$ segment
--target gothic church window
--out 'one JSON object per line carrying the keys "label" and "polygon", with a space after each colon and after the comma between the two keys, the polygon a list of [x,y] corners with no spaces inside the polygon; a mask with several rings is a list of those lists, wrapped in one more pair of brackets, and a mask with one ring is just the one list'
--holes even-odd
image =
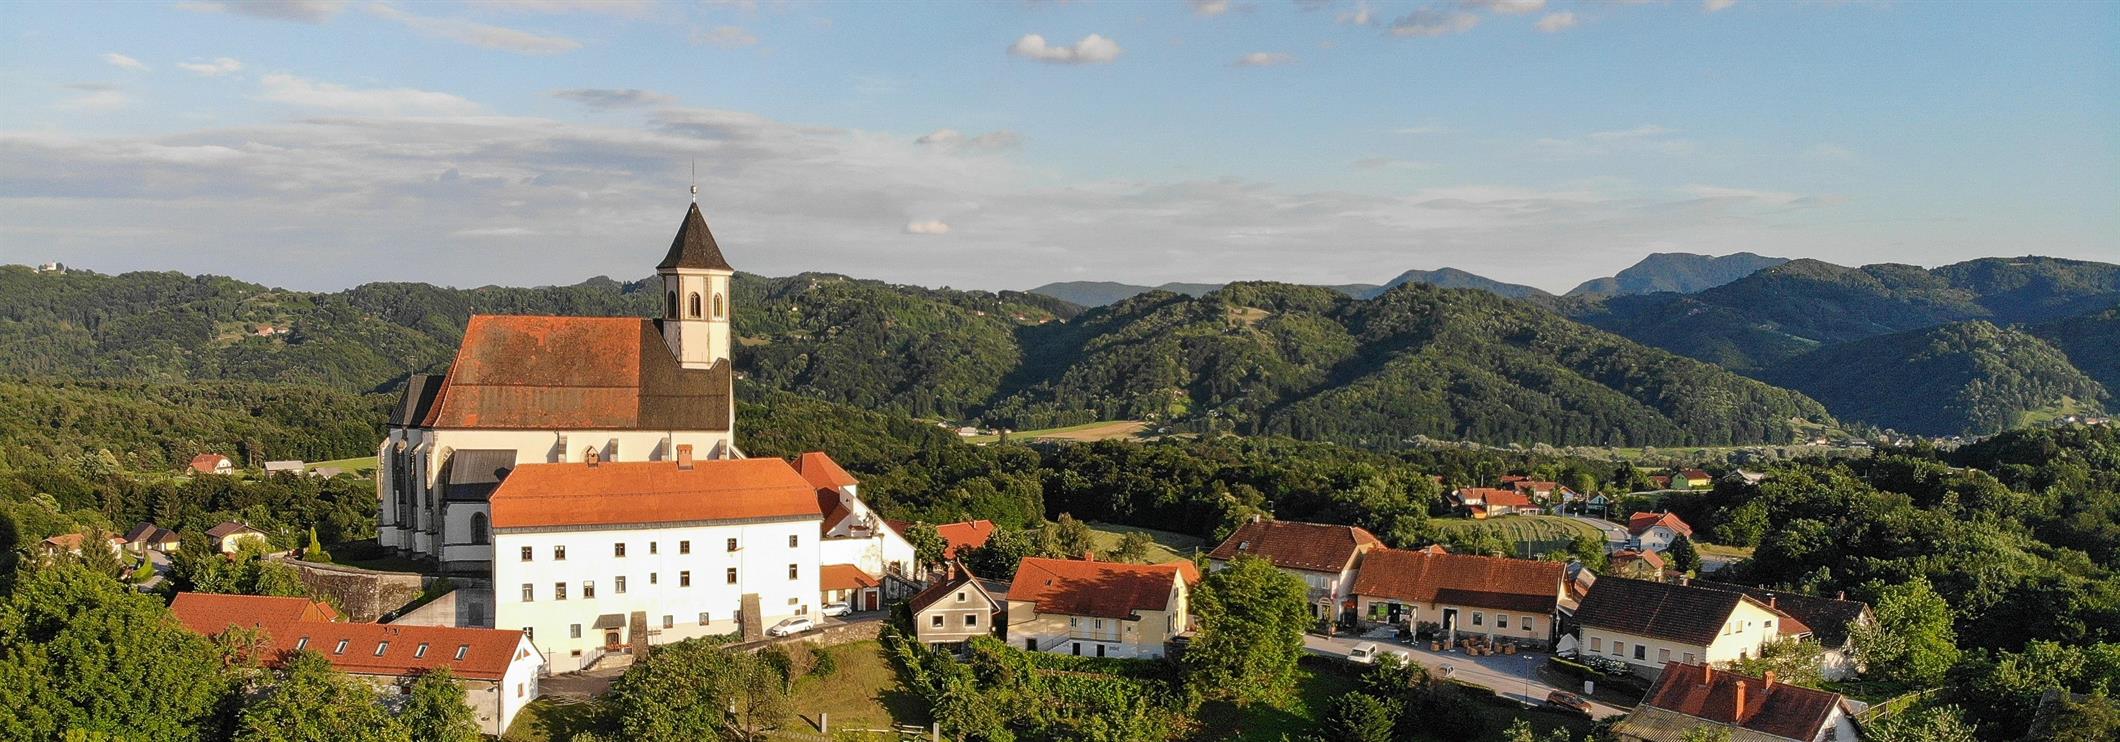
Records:
{"label": "gothic church window", "polygon": [[689,317],[696,318],[700,317],[702,313],[701,306],[701,296],[697,293],[692,293],[689,298]]}

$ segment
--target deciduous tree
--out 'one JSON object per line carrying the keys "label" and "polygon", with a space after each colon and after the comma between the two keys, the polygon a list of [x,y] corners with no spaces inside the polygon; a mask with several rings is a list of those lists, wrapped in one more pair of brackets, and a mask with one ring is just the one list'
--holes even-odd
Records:
{"label": "deciduous tree", "polygon": [[414,740],[421,742],[476,742],[481,734],[475,714],[467,703],[465,691],[448,667],[439,667],[420,674],[410,687],[407,698],[398,718]]}
{"label": "deciduous tree", "polygon": [[1265,559],[1247,555],[1233,560],[1226,568],[1208,575],[1193,593],[1192,607],[1199,620],[1199,631],[1183,656],[1189,684],[1205,697],[1227,697],[1241,705],[1282,700],[1291,693],[1297,661],[1303,652],[1302,634],[1312,621],[1308,605],[1308,588],[1301,579],[1278,569]]}

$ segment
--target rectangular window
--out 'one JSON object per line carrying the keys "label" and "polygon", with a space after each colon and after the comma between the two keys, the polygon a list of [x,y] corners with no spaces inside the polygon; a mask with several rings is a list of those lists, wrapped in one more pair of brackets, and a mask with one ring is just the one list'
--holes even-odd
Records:
{"label": "rectangular window", "polygon": [[587,599],[593,599],[595,596],[595,585],[594,581],[584,580],[582,590],[582,598]]}
{"label": "rectangular window", "polygon": [[1671,653],[1669,649],[1663,648],[1658,649],[1658,663],[1669,663]]}
{"label": "rectangular window", "polygon": [[554,561],[564,561],[566,557],[566,547],[562,545],[554,546]]}
{"label": "rectangular window", "polygon": [[579,639],[582,635],[582,629],[581,624],[575,623],[577,624],[570,624],[569,633],[569,638]]}
{"label": "rectangular window", "polygon": [[1473,626],[1481,626],[1483,623],[1483,614],[1479,612],[1473,612],[1471,615],[1471,622]]}
{"label": "rectangular window", "polygon": [[1694,663],[1695,655],[1691,652],[1687,652],[1683,654],[1683,661],[1688,664]]}
{"label": "rectangular window", "polygon": [[534,585],[531,583],[524,583],[521,587],[521,601],[526,603],[529,602],[534,602]]}
{"label": "rectangular window", "polygon": [[563,601],[567,599],[567,587],[565,582],[554,582],[554,599],[557,601]]}
{"label": "rectangular window", "polygon": [[651,541],[649,544],[649,554],[654,555],[658,554],[658,548],[659,550],[658,542]]}
{"label": "rectangular window", "polygon": [[689,587],[691,583],[690,571],[680,571],[680,587]]}
{"label": "rectangular window", "polygon": [[1646,649],[1644,645],[1636,644],[1634,647],[1633,658],[1636,660],[1646,660]]}
{"label": "rectangular window", "polygon": [[706,626],[710,624],[710,614],[707,612],[702,612],[698,614],[698,623],[702,626]]}
{"label": "rectangular window", "polygon": [[383,641],[378,643],[375,651],[374,656],[380,657],[385,654],[389,646],[389,641]]}
{"label": "rectangular window", "polygon": [[681,540],[679,543],[679,554],[691,554],[691,544],[689,540]]}
{"label": "rectangular window", "polygon": [[728,538],[726,541],[726,551],[730,552],[734,552],[738,550],[738,540],[734,538]]}
{"label": "rectangular window", "polygon": [[1589,641],[1591,651],[1594,652],[1602,651],[1602,641],[1601,637],[1591,637]]}
{"label": "rectangular window", "polygon": [[306,648],[307,642],[309,641],[309,637],[304,636],[299,639],[295,649],[300,650]]}
{"label": "rectangular window", "polygon": [[533,560],[533,547],[527,546],[520,547],[520,561],[528,562]]}
{"label": "rectangular window", "polygon": [[674,616],[667,614],[662,617],[662,629],[671,629],[674,625]]}
{"label": "rectangular window", "polygon": [[350,642],[350,640],[342,639],[337,642],[333,651],[333,654],[344,654],[344,653]]}
{"label": "rectangular window", "polygon": [[626,544],[622,542],[618,542],[613,545],[614,558],[622,558],[626,556]]}
{"label": "rectangular window", "polygon": [[458,661],[463,660],[466,656],[470,647],[468,644],[463,644],[458,647],[453,658]]}
{"label": "rectangular window", "polygon": [[1620,656],[1624,654],[1624,642],[1618,641],[1614,641],[1611,645],[1609,653],[1615,656]]}
{"label": "rectangular window", "polygon": [[626,584],[627,578],[624,576],[614,576],[614,592],[618,594],[622,594],[626,593]]}
{"label": "rectangular window", "polygon": [[788,565],[788,579],[793,580],[798,579],[799,567],[797,564],[792,563]]}
{"label": "rectangular window", "polygon": [[738,584],[738,572],[736,568],[732,567],[726,569],[725,575],[727,584],[733,585]]}
{"label": "rectangular window", "polygon": [[788,538],[788,544],[790,548],[796,548],[799,544],[799,535],[791,534]]}
{"label": "rectangular window", "polygon": [[978,626],[978,615],[975,613],[969,613],[964,616],[964,625],[967,627],[974,627]]}
{"label": "rectangular window", "polygon": [[944,626],[944,616],[940,614],[931,615],[931,627],[940,628]]}
{"label": "rectangular window", "polygon": [[414,656],[416,658],[423,658],[429,646],[428,642],[421,642],[416,646]]}
{"label": "rectangular window", "polygon": [[658,585],[658,577],[659,573],[651,572],[649,576],[651,585]]}
{"label": "rectangular window", "polygon": [[967,601],[967,594],[965,591],[961,591],[956,594],[956,601],[961,603]]}
{"label": "rectangular window", "polygon": [[1529,616],[1523,616],[1522,618],[1521,625],[1526,632],[1532,631],[1534,626],[1533,617]]}
{"label": "rectangular window", "polygon": [[1509,627],[1509,617],[1505,614],[1497,614],[1496,628],[1500,628],[1505,629]]}

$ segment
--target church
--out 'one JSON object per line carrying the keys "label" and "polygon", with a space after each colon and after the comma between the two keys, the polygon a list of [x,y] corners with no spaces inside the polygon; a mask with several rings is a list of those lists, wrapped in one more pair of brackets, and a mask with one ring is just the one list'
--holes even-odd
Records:
{"label": "church", "polygon": [[410,378],[378,450],[379,544],[458,578],[458,624],[525,630],[556,673],[585,668],[602,656],[697,636],[738,634],[750,639],[791,616],[818,617],[826,603],[846,601],[854,611],[879,609],[883,585],[910,590],[915,556],[907,541],[859,498],[859,482],[823,452],[806,453],[797,460],[746,457],[734,436],[731,269],[694,202],[657,270],[664,299],[660,318],[473,315],[448,372]]}

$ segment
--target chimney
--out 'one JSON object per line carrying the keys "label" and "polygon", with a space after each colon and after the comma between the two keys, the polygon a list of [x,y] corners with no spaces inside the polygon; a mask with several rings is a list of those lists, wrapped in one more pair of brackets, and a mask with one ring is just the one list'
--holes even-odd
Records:
{"label": "chimney", "polygon": [[1740,677],[1734,687],[1734,707],[1732,711],[1731,724],[1739,724],[1744,720],[1746,705],[1746,684]]}
{"label": "chimney", "polygon": [[1775,685],[1776,679],[1776,674],[1774,670],[1766,670],[1763,676],[1763,689],[1770,689]]}
{"label": "chimney", "polygon": [[1096,561],[1096,556],[1094,550],[1085,550],[1082,555],[1082,561],[1092,562]]}
{"label": "chimney", "polygon": [[1713,679],[1713,673],[1712,666],[1705,662],[1700,666],[1702,673],[1702,677],[1701,681],[1704,685],[1708,685],[1712,687]]}
{"label": "chimney", "polygon": [[1257,513],[1252,513],[1249,518],[1249,522],[1255,524],[1261,522],[1261,514]]}
{"label": "chimney", "polygon": [[676,446],[676,460],[678,470],[693,470],[693,446],[690,444],[681,444]]}
{"label": "chimney", "polygon": [[1770,609],[1777,609],[1777,599],[1775,595],[1770,592],[1767,596],[1767,604]]}
{"label": "chimney", "polygon": [[1690,579],[1687,575],[1681,574],[1677,577],[1676,584],[1680,586],[1688,586]]}
{"label": "chimney", "polygon": [[1846,600],[1846,594],[1844,590],[1839,590],[1841,591],[1837,591],[1836,598],[1838,600]]}
{"label": "chimney", "polygon": [[598,451],[592,449],[585,452],[585,462],[588,466],[593,467],[597,466],[600,462],[601,455]]}

